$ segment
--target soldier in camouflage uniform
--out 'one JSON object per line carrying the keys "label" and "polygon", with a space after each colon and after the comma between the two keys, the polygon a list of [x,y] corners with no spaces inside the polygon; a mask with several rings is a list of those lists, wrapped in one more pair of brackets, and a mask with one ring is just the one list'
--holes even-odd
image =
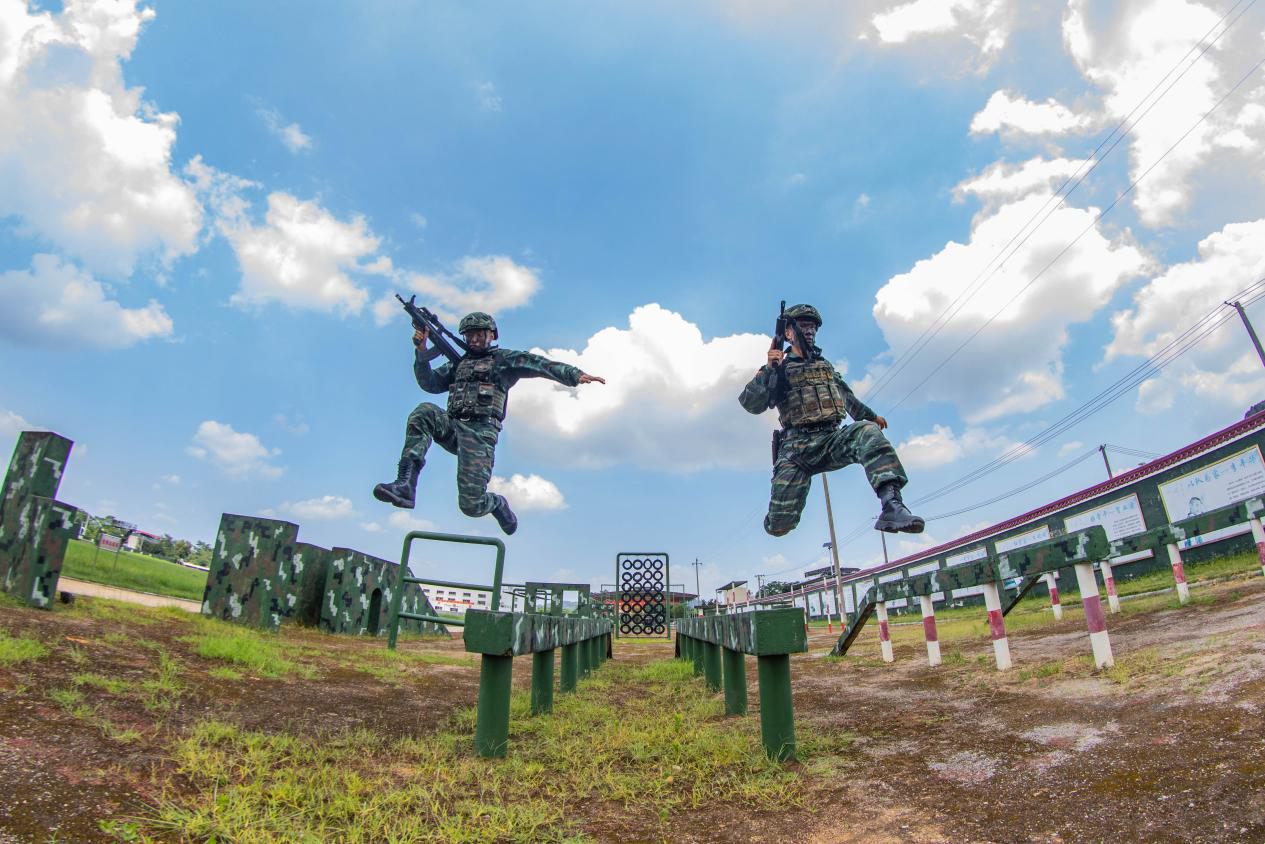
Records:
{"label": "soldier in camouflage uniform", "polygon": [[580,369],[527,352],[502,349],[491,344],[499,336],[492,316],[476,311],[464,317],[457,326],[470,350],[456,363],[446,363],[434,371],[423,354],[429,331],[415,331],[413,339],[416,349],[414,371],[419,387],[431,394],[449,393],[447,410],[425,401],[409,415],[396,481],[379,484],[372,490],[376,499],[407,509],[414,508],[417,479],[432,440],[457,457],[458,504],[463,513],[474,518],[491,513],[507,536],[517,529],[517,520],[504,496],[487,492],[494,462],[494,452],[506,413],[507,392],[520,378],[545,377],[568,386],[606,381],[584,373]]}
{"label": "soldier in camouflage uniform", "polygon": [[[882,432],[888,423],[859,400],[813,343],[822,319],[815,307],[797,304],[784,312],[788,322],[785,339],[793,344],[789,354],[771,348],[767,363],[744,388],[739,400],[744,409],[756,415],[776,406],[783,431],[775,457],[770,506],[763,525],[769,534],[781,537],[798,525],[814,475],[860,462],[883,507],[874,528],[880,531],[920,533],[924,527],[924,520],[911,514],[901,499],[900,490],[909,480],[894,449]],[[857,421],[841,428],[845,414]]]}

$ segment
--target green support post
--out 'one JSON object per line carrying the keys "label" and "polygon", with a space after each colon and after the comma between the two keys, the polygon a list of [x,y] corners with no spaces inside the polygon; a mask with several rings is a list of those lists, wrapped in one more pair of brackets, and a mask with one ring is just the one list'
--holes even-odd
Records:
{"label": "green support post", "polygon": [[582,680],[587,678],[591,672],[591,664],[590,660],[591,654],[591,649],[587,641],[583,641],[578,644],[578,657],[579,669],[578,678]]}
{"label": "green support post", "polygon": [[722,653],[725,699],[725,711],[727,715],[743,715],[747,713],[747,696],[745,662],[745,655],[740,651],[723,648]]}
{"label": "green support post", "polygon": [[510,715],[510,699],[513,656],[482,654],[475,737],[476,752],[483,758],[506,756]]}
{"label": "green support post", "polygon": [[533,653],[531,711],[533,715],[547,714],[552,711],[553,699],[553,692],[555,651],[552,649]]}
{"label": "green support post", "polygon": [[704,644],[703,649],[704,676],[706,685],[709,691],[717,692],[722,688],[721,645],[709,642]]}
{"label": "green support post", "polygon": [[688,662],[692,660],[691,645],[691,638],[687,636],[682,636],[678,635],[681,643],[680,654],[681,659]]}
{"label": "green support post", "polygon": [[692,641],[691,646],[691,657],[693,664],[693,673],[695,677],[704,675],[704,649],[705,643],[701,641]]}
{"label": "green support post", "polygon": [[758,677],[762,739],[767,756],[775,761],[795,760],[796,749],[790,676],[790,659],[788,654],[757,655]]}
{"label": "green support post", "polygon": [[566,644],[562,649],[560,675],[560,692],[565,693],[575,691],[579,677],[579,644]]}

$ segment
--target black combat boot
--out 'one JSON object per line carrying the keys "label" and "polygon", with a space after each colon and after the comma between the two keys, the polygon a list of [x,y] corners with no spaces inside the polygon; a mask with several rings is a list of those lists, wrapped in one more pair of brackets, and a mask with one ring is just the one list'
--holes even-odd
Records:
{"label": "black combat boot", "polygon": [[512,535],[516,530],[518,525],[518,521],[515,515],[512,511],[506,498],[502,495],[496,495],[498,502],[491,512],[501,528],[506,535]]}
{"label": "black combat boot", "polygon": [[924,520],[912,514],[902,501],[899,485],[894,481],[887,481],[878,488],[877,493],[882,505],[882,510],[874,526],[876,530],[891,532],[921,533],[925,526]]}
{"label": "black combat boot", "polygon": [[415,505],[415,492],[421,465],[419,461],[407,457],[401,459],[398,466],[398,478],[392,483],[380,483],[374,487],[373,494],[376,499],[404,509],[413,509]]}

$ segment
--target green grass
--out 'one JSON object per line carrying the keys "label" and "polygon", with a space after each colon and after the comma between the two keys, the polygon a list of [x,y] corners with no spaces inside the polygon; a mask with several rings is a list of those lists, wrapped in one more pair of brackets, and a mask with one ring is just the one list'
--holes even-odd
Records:
{"label": "green grass", "polygon": [[672,824],[686,822],[692,809],[730,805],[765,812],[810,804],[802,771],[836,770],[852,738],[844,732],[825,737],[803,724],[799,727],[802,769],[769,763],[760,747],[758,717],[724,718],[722,702],[693,678],[690,666],[669,660],[641,667],[612,663],[579,685],[578,693],[558,696],[552,716],[531,718],[529,694],[515,693],[511,706],[510,748],[505,760],[484,760],[473,754],[474,709],[460,710],[438,734],[395,739],[365,729],[324,735],[247,731],[223,722],[204,722],[174,748],[174,759],[192,788],[168,799],[136,830],[147,834],[171,833],[195,841],[281,842],[338,840],[342,842],[437,841],[576,842],[590,840],[575,820],[598,807],[602,818],[620,817],[648,840],[670,837]]}
{"label": "green grass", "polygon": [[307,679],[316,677],[317,671],[288,657],[286,651],[301,650],[293,645],[287,647],[278,635],[234,626],[213,619],[197,618],[196,625],[201,632],[194,635],[181,637],[180,641],[193,645],[195,653],[204,658],[225,662],[245,668],[258,675],[270,678],[297,676]]}
{"label": "green grass", "polygon": [[70,540],[61,572],[67,577],[135,590],[195,600],[202,600],[206,579],[206,573],[157,558],[125,551],[119,553],[116,561],[114,552],[102,550],[98,554],[93,544],[77,540]]}
{"label": "green grass", "polygon": [[48,654],[48,648],[38,640],[27,637],[14,637],[0,630],[0,665],[9,666],[28,661],[40,659]]}
{"label": "green grass", "polygon": [[245,675],[237,670],[227,666],[213,668],[208,672],[209,676],[217,679],[234,681],[242,679]]}

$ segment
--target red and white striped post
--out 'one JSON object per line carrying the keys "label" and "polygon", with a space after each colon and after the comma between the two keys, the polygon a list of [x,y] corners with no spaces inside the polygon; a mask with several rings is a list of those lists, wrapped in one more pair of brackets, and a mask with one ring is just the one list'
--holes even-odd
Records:
{"label": "red and white striped post", "polygon": [[1111,563],[1105,560],[1100,563],[1106,593],[1108,598],[1109,611],[1114,614],[1120,612],[1120,602],[1117,592]]}
{"label": "red and white striped post", "polygon": [[894,654],[890,638],[890,634],[887,611],[885,602],[876,602],[876,611],[879,627],[879,634],[881,653],[884,662],[890,663],[894,662]]}
{"label": "red and white striped post", "polygon": [[930,596],[920,596],[920,601],[928,658],[928,664],[933,667],[941,664],[941,651],[938,639],[933,601]]}
{"label": "red and white striped post", "polygon": [[1097,668],[1112,667],[1114,663],[1105,617],[1102,608],[1096,577],[1091,563],[1076,563],[1074,567],[1091,642],[1094,660]]}
{"label": "red and white striped post", "polygon": [[1249,519],[1255,544],[1258,552],[1258,557],[1261,563],[1262,569],[1262,574],[1265,574],[1265,527],[1263,527],[1261,519],[1255,515],[1251,515]]}
{"label": "red and white striped post", "polygon": [[1184,573],[1184,568],[1179,548],[1176,544],[1170,543],[1167,547],[1175,579],[1176,589],[1180,604],[1187,604],[1190,598],[1188,585]]}
{"label": "red and white striped post", "polygon": [[1048,573],[1044,575],[1049,593],[1053,615],[1055,620],[1062,620],[1063,615],[1063,611],[1055,578],[1054,573]]}
{"label": "red and white striped post", "polygon": [[1012,664],[998,587],[996,583],[987,583],[982,586],[988,617],[989,626],[995,654],[997,670],[1008,670]]}

